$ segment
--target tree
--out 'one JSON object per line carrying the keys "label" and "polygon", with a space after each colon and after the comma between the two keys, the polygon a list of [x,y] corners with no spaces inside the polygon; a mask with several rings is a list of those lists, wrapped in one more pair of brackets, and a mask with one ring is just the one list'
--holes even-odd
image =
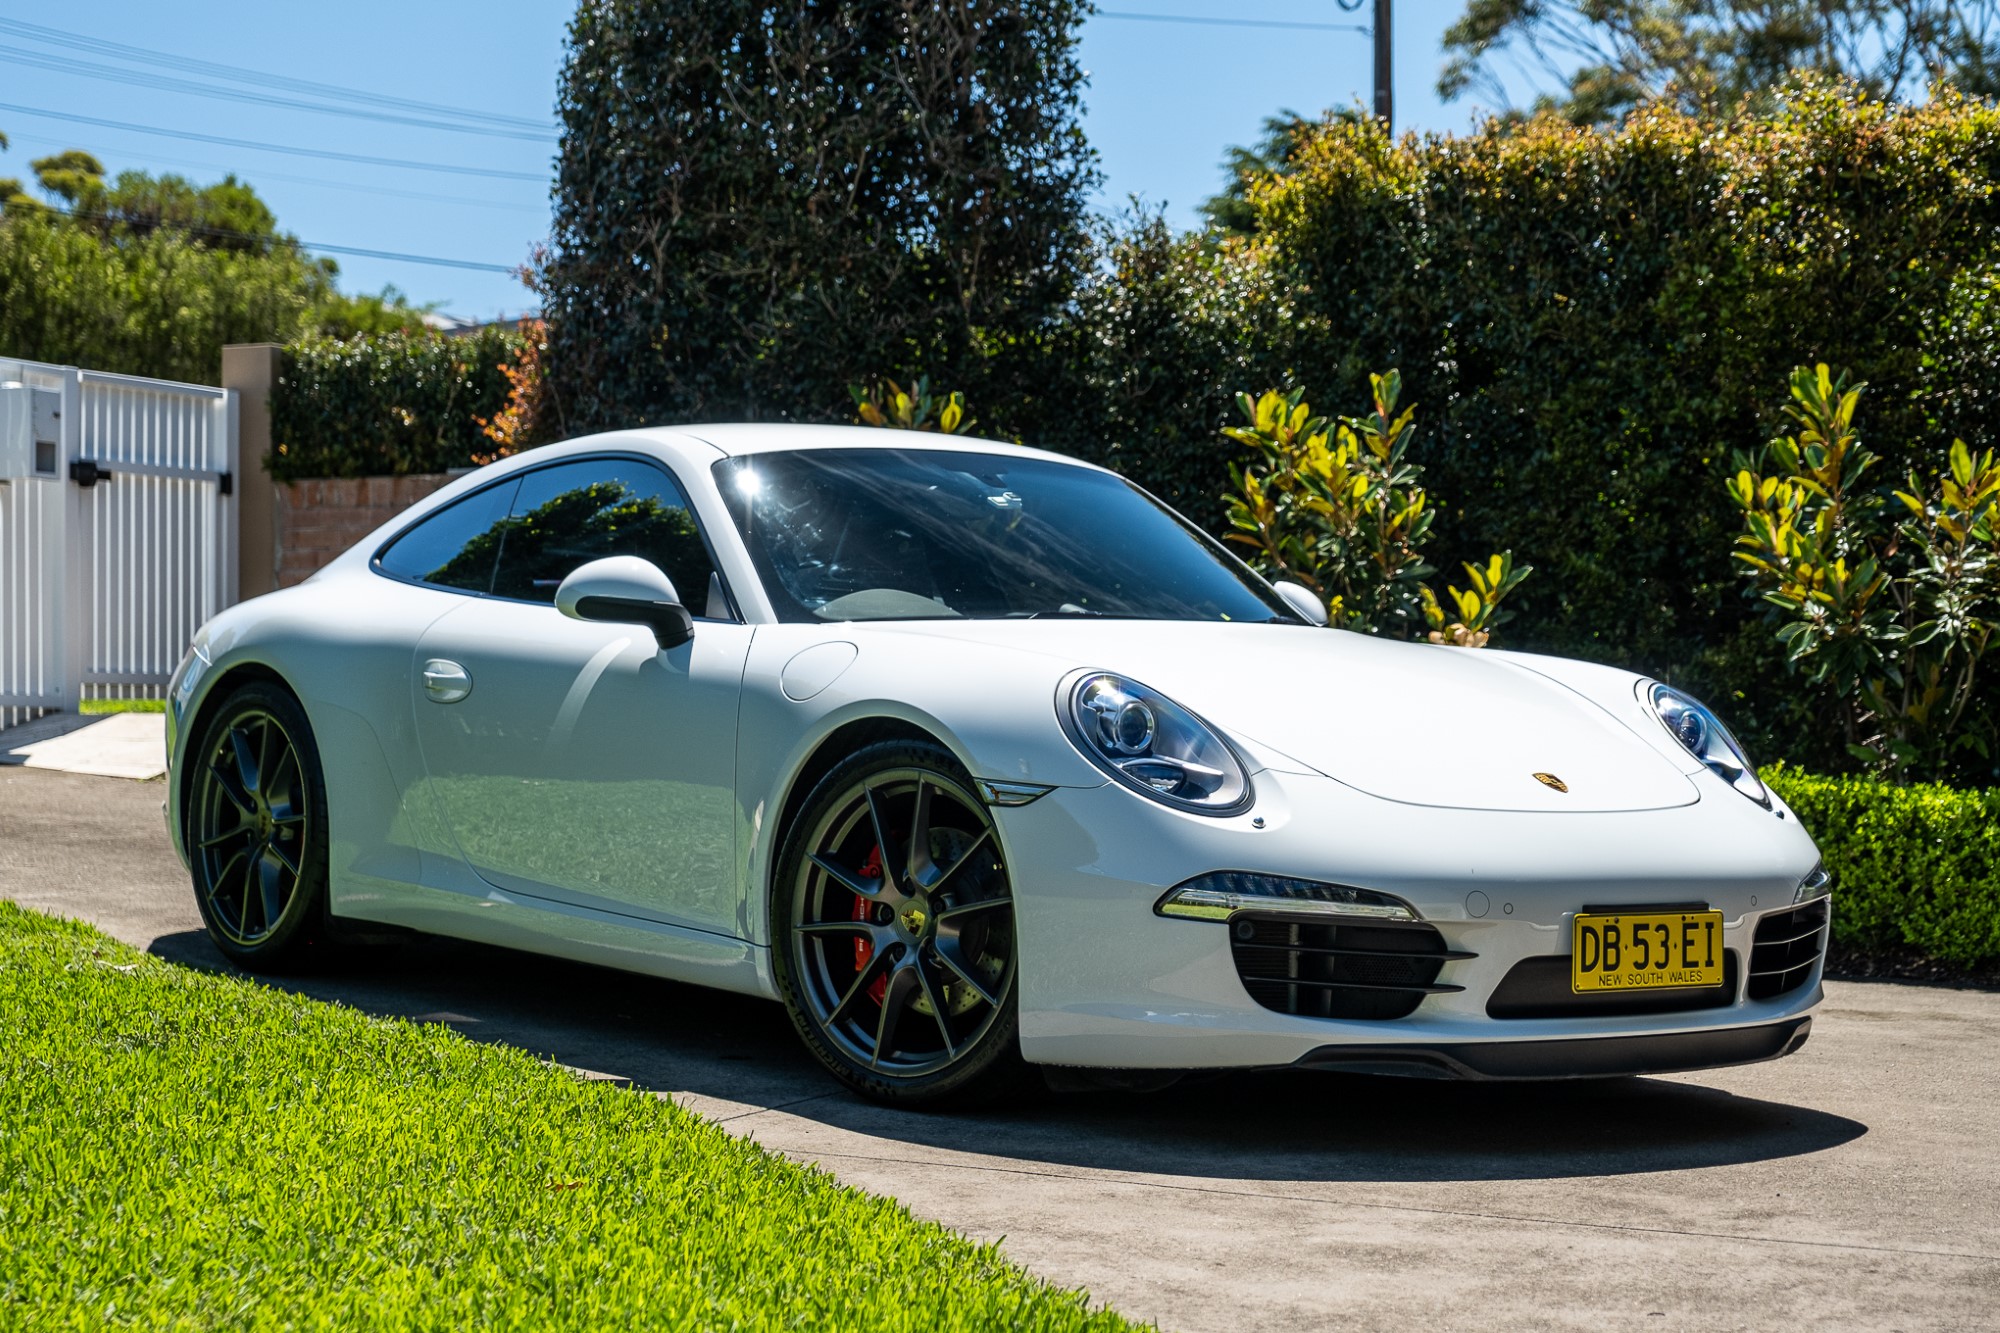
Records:
{"label": "tree", "polygon": [[548,321],[548,375],[572,428],[708,417],[834,419],[847,415],[849,382],[893,369],[949,384],[979,401],[1006,401],[1034,375],[1035,353],[1083,270],[1085,197],[1097,178],[1079,123],[1082,77],[1075,50],[1086,0],[1041,0],[866,3],[862,0],[583,0],[572,23],[558,106],[564,123],[552,247],[537,276]]}
{"label": "tree", "polygon": [[[19,178],[0,176],[0,215],[10,207],[17,207],[20,202],[33,202],[26,193]],[[11,144],[4,133],[0,133],[0,152],[7,151]]]}
{"label": "tree", "polygon": [[229,342],[290,341],[306,333],[348,334],[420,327],[421,315],[390,288],[375,296],[346,296],[336,290],[336,265],[308,254],[293,237],[278,230],[273,214],[251,187],[232,177],[200,187],[178,176],[128,171],[107,183],[101,161],[75,148],[30,163],[47,202],[36,200],[16,180],[0,179],[0,351],[12,356],[171,379],[213,383],[220,375],[220,347]]}
{"label": "tree", "polygon": [[1472,88],[1499,107],[1511,103],[1499,66],[1503,56],[1566,83],[1564,94],[1539,98],[1535,110],[1553,110],[1583,125],[1614,120],[1641,102],[1665,95],[1691,110],[1725,110],[1772,92],[1799,69],[1851,78],[1878,96],[1899,98],[1944,78],[1974,96],[2000,93],[1994,41],[2000,32],[2000,4],[1992,0],[1470,0],[1465,13],[1444,35],[1448,59],[1438,89],[1449,100]]}
{"label": "tree", "polygon": [[[1316,123],[1287,108],[1263,121],[1263,136],[1254,146],[1229,146],[1222,165],[1228,180],[1223,191],[1205,201],[1199,208],[1211,227],[1233,233],[1246,233],[1255,230],[1255,211],[1247,199],[1250,185],[1261,179],[1289,174],[1296,159],[1300,144]],[[1358,120],[1362,113],[1352,107],[1329,112],[1329,118],[1352,122]]]}

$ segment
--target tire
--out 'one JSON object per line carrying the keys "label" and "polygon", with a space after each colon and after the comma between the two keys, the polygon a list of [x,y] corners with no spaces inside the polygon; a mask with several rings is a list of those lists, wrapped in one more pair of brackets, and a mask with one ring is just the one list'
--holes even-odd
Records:
{"label": "tire", "polygon": [[773,889],[774,965],[782,997],[805,1046],[838,1080],[872,1100],[910,1106],[976,1106],[1029,1089],[1031,1069],[1020,1059],[1015,978],[1018,971],[1011,883],[990,815],[950,751],[935,743],[894,739],[869,745],[836,766],[814,788],[786,836]]}
{"label": "tire", "polygon": [[196,744],[187,751],[188,779],[184,834],[196,901],[211,940],[231,962],[248,970],[278,972],[299,968],[326,932],[327,828],[325,786],[319,753],[306,714],[293,696],[275,682],[255,681],[236,688],[206,722]]}

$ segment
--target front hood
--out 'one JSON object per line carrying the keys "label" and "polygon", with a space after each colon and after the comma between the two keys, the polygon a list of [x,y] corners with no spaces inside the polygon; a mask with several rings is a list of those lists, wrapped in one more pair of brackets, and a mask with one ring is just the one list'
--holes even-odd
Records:
{"label": "front hood", "polygon": [[[1673,763],[1594,702],[1525,666],[1479,650],[1404,643],[1347,632],[1297,626],[1077,620],[1073,621],[933,621],[851,626],[855,631],[941,637],[1056,659],[1070,668],[1108,669],[1154,687],[1265,754],[1269,766],[1315,771],[1378,797],[1412,804],[1452,808],[1549,812],[1634,811],[1688,805],[1700,798],[1696,787]],[[1546,785],[1536,774],[1552,775],[1568,790]]]}

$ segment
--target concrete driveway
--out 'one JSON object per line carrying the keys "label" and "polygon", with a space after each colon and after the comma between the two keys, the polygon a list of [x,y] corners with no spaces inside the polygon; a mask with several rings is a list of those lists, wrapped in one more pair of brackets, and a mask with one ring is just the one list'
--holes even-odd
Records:
{"label": "concrete driveway", "polygon": [[[1806,1051],[1786,1061],[1732,1071],[1581,1086],[1464,1086],[1297,1073],[1231,1077],[1151,1095],[1071,1095],[1011,1113],[967,1117],[890,1112],[854,1100],[811,1066],[776,1005],[487,948],[429,939],[356,960],[337,973],[293,982],[300,991],[374,1012],[448,1023],[472,1039],[507,1043],[677,1099],[767,1145],[980,1238],[1002,1238],[1013,1260],[1134,1315],[1174,1329],[1453,1328],[2000,1328],[2000,995],[1879,983],[1834,983]],[[0,768],[0,894],[41,910],[83,918],[172,961],[219,969],[161,825],[161,785]]]}

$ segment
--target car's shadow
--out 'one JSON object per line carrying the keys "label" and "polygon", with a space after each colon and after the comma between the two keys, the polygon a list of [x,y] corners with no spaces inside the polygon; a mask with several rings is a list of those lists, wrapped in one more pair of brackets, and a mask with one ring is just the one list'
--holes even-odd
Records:
{"label": "car's shadow", "polygon": [[[1287,1071],[1210,1076],[1154,1093],[1062,1093],[997,1112],[944,1114],[889,1110],[848,1095],[811,1062],[777,1004],[498,948],[427,938],[376,951],[349,954],[314,974],[266,979],[286,988],[374,1013],[445,1023],[471,1039],[501,1043],[649,1090],[691,1094],[741,1105],[703,1107],[726,1119],[767,1107],[877,1139],[1038,1164],[1210,1179],[1345,1182],[1414,1182],[1537,1179],[1688,1170],[1804,1155],[1841,1145],[1868,1132],[1860,1122],[1812,1109],[1673,1080],[1636,1078],[1584,1083],[1465,1084]],[[204,934],[190,931],[158,938],[151,952],[177,963],[218,971],[228,967]]]}

